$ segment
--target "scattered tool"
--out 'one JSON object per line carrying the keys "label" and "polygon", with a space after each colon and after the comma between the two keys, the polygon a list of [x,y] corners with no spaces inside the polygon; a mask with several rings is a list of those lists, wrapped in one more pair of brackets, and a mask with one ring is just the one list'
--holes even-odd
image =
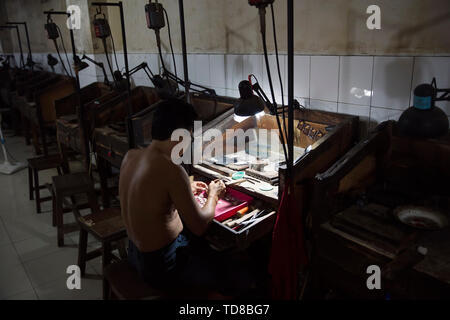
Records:
{"label": "scattered tool", "polygon": [[257,209],[256,209],[240,218],[227,223],[226,225],[231,228],[232,228],[251,218],[255,215],[261,211]]}
{"label": "scattered tool", "polygon": [[252,219],[245,221],[244,221],[232,229],[236,230],[234,231],[239,231],[244,228],[250,227],[269,217],[275,214],[275,211],[273,211],[265,215],[260,215],[258,214],[259,217],[255,219],[252,218]]}

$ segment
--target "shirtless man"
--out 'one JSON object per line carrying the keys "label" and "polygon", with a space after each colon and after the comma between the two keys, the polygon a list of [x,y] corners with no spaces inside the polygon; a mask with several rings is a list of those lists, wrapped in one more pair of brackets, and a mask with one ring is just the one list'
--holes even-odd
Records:
{"label": "shirtless man", "polygon": [[[152,127],[152,144],[144,150],[132,150],[128,152],[123,161],[120,171],[119,191],[122,215],[129,237],[129,261],[146,281],[157,287],[184,286],[191,288],[195,287],[221,290],[231,283],[224,274],[225,264],[214,259],[215,254],[204,250],[204,245],[200,251],[190,236],[183,232],[184,226],[195,236],[202,236],[214,218],[216,203],[226,187],[222,181],[214,181],[208,185],[198,182],[190,183],[188,175],[182,167],[173,163],[171,159],[172,148],[178,143],[170,140],[173,131],[180,128],[191,130],[196,116],[192,106],[179,100],[168,100],[160,104],[155,112]],[[197,203],[193,193],[207,191],[208,196],[206,204],[202,209]],[[247,281],[234,274],[230,277],[239,281],[238,286],[245,286]]]}

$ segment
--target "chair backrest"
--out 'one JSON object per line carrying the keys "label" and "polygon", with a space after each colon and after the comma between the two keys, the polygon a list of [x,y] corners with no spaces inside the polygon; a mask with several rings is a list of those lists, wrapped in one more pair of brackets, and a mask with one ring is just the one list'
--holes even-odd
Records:
{"label": "chair backrest", "polygon": [[[81,195],[83,194],[87,196],[88,204],[89,207],[93,215],[94,214],[100,212],[100,207],[97,199],[97,195],[93,184],[89,189],[83,191],[75,194],[73,195]],[[72,205],[72,210],[76,219],[82,217],[82,216],[79,210],[76,205]]]}

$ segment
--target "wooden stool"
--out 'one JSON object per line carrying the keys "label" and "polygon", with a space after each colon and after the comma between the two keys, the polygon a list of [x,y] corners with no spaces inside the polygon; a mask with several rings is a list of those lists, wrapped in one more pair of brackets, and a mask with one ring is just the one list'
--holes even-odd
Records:
{"label": "wooden stool", "polygon": [[[79,229],[78,223],[64,224],[63,217],[64,213],[71,212],[74,204],[80,209],[89,208],[89,203],[77,204],[74,197],[85,192],[89,192],[92,187],[92,181],[87,173],[77,173],[73,174],[69,174],[52,177],[52,183],[51,187],[53,199],[53,223],[57,228],[57,242],[59,247],[64,246],[64,235],[75,231]],[[66,198],[71,197],[72,203],[68,202]]]}
{"label": "wooden stool", "polygon": [[208,298],[212,292],[206,289],[196,288],[180,288],[165,290],[155,288],[146,283],[139,275],[137,271],[126,261],[122,261],[110,264],[104,268],[104,300],[167,300],[171,299],[178,300],[203,300]]}
{"label": "wooden stool", "polygon": [[[97,199],[97,195],[92,184],[91,187],[86,193],[89,200],[89,205],[92,213],[84,216],[82,216],[76,207],[72,208],[80,228],[79,241],[78,264],[82,276],[85,274],[86,262],[99,256],[102,256],[102,269],[111,263],[112,260],[121,260],[112,254],[113,250],[118,249],[122,259],[126,259],[127,255],[124,243],[127,233],[121,217],[121,213],[119,208],[108,208],[100,210]],[[90,234],[101,243],[101,248],[88,252],[87,251],[88,235]],[[104,298],[107,296],[108,288],[104,277],[103,284],[103,294]]]}
{"label": "wooden stool", "polygon": [[39,185],[39,171],[47,170],[52,169],[57,169],[59,175],[63,175],[63,169],[65,166],[62,159],[59,155],[52,155],[52,156],[32,158],[28,159],[28,173],[29,195],[30,201],[35,199],[36,203],[37,213],[41,213],[41,203],[47,201],[52,200],[52,196],[41,198],[40,195],[40,190],[46,188],[46,185]]}
{"label": "wooden stool", "polygon": [[106,280],[107,289],[107,293],[104,298],[107,300],[140,300],[144,299],[149,300],[153,300],[160,299],[166,295],[162,292],[153,288],[143,281],[139,276],[136,270],[126,261],[122,261],[117,263],[113,263],[104,268],[104,276]]}

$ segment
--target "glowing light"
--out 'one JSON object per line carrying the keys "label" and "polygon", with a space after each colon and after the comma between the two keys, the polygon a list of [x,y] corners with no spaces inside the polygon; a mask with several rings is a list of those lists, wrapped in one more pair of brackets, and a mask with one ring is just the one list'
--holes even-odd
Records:
{"label": "glowing light", "polygon": [[353,87],[352,89],[351,87],[350,93],[357,98],[360,99],[364,97],[371,97],[373,93],[371,90],[364,89],[360,88]]}

